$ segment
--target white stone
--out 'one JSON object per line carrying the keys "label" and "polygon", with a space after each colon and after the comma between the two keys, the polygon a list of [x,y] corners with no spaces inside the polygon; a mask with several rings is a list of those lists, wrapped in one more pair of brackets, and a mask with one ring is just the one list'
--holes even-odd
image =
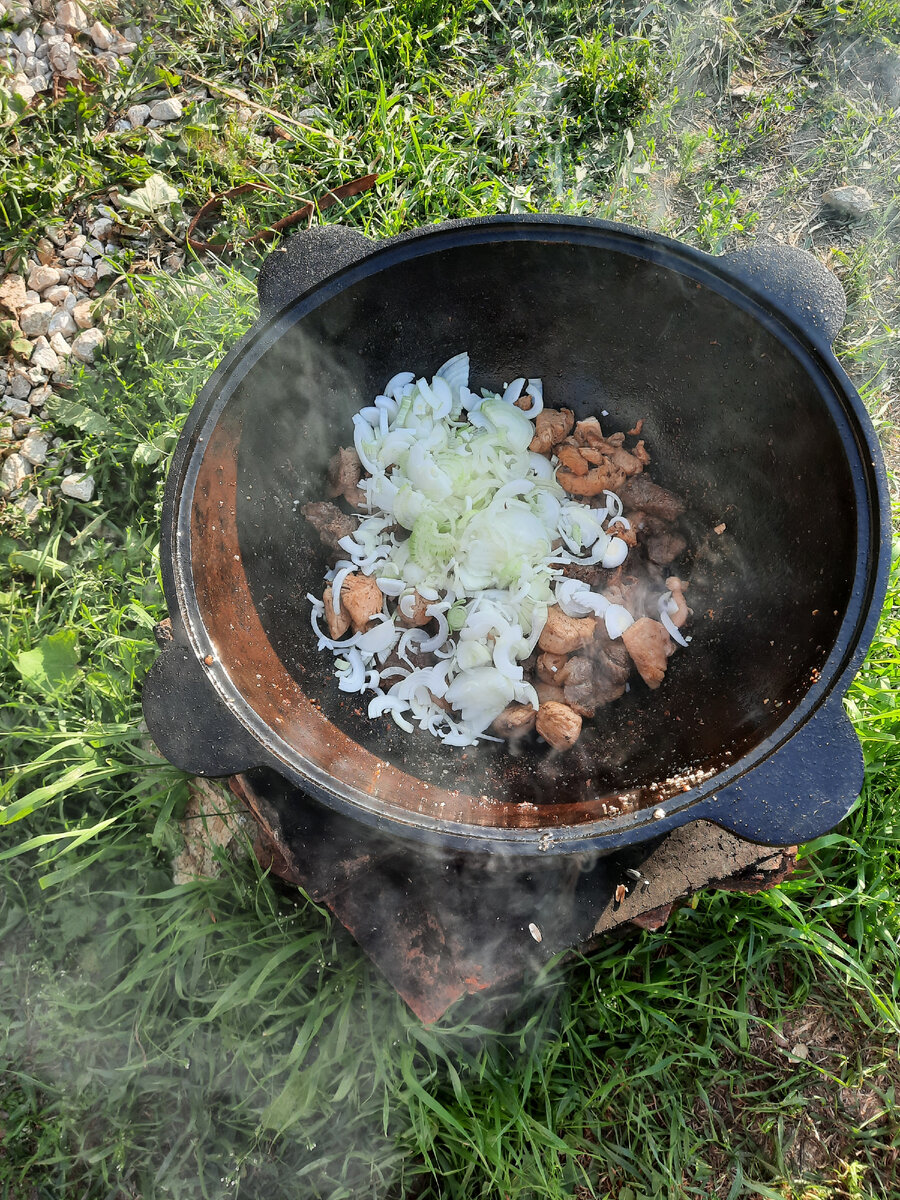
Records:
{"label": "white stone", "polygon": [[4,309],[15,315],[27,305],[25,281],[21,275],[11,274],[0,282],[0,309]]}
{"label": "white stone", "polygon": [[28,492],[16,501],[16,506],[21,510],[26,521],[30,523],[36,518],[37,514],[41,507],[41,501],[39,496],[32,492]]}
{"label": "white stone", "polygon": [[132,128],[129,121],[125,119],[118,119],[115,123],[113,128],[115,132],[129,132]]}
{"label": "white stone", "polygon": [[74,357],[85,363],[93,363],[96,352],[105,340],[104,335],[100,330],[92,328],[83,331],[72,343],[72,353]]}
{"label": "white stone", "polygon": [[[43,299],[57,307],[62,306],[70,292],[69,287],[59,284],[49,288],[44,294]],[[48,332],[53,333],[52,328]]]}
{"label": "white stone", "polygon": [[20,455],[33,465],[42,465],[46,459],[49,448],[47,439],[37,434],[30,434],[23,443],[20,449]]}
{"label": "white stone", "polygon": [[181,117],[183,111],[181,103],[177,98],[167,98],[156,102],[150,107],[149,114],[152,119],[162,122],[166,122],[175,120]]}
{"label": "white stone", "polygon": [[77,72],[77,55],[73,46],[63,39],[49,46],[49,63],[54,71],[68,77],[73,69]]}
{"label": "white stone", "polygon": [[54,313],[54,305],[44,301],[21,309],[19,313],[19,323],[24,335],[29,338],[46,335],[50,321]]}
{"label": "white stone", "polygon": [[97,274],[92,266],[81,265],[73,271],[73,278],[80,286],[89,291],[96,285],[97,278]]}
{"label": "white stone", "polygon": [[48,328],[48,336],[51,337],[56,334],[61,334],[64,336],[71,336],[77,334],[77,325],[71,313],[62,308],[54,314],[49,323]]}
{"label": "white stone", "polygon": [[58,358],[67,358],[71,352],[71,347],[61,332],[55,332],[51,334],[50,345],[53,351],[57,354]]}
{"label": "white stone", "polygon": [[34,98],[35,91],[31,83],[23,79],[16,77],[13,81],[11,87],[12,93],[18,96],[27,104]]}
{"label": "white stone", "polygon": [[101,256],[104,252],[103,243],[94,236],[87,241],[85,249],[89,253],[94,257]]}
{"label": "white stone", "polygon": [[89,30],[89,34],[95,46],[101,50],[108,50],[112,44],[113,40],[113,36],[109,29],[99,21],[95,21]]}
{"label": "white stone", "polygon": [[25,294],[26,302],[27,306],[32,306],[40,303],[42,298],[40,294],[32,289],[28,289]]}
{"label": "white stone", "polygon": [[61,251],[61,256],[70,261],[76,261],[80,259],[84,249],[87,239],[84,234],[78,234],[70,239],[63,247]]}
{"label": "white stone", "polygon": [[35,92],[38,93],[46,91],[50,86],[50,81],[45,74],[35,74],[31,80],[31,85]]}
{"label": "white stone", "polygon": [[31,356],[31,363],[42,370],[51,373],[59,369],[60,363],[57,355],[49,345],[41,347],[36,347]]}
{"label": "white stone", "polygon": [[142,29],[136,26],[127,26],[123,32],[124,36],[130,41],[136,44],[140,43],[143,37]]}
{"label": "white stone", "polygon": [[50,385],[45,383],[33,389],[29,398],[29,402],[33,408],[39,409],[43,408],[52,394],[52,389]]}
{"label": "white stone", "polygon": [[150,111],[150,106],[143,104],[137,104],[130,107],[127,111],[126,116],[132,128],[136,128],[144,125],[149,117]]}
{"label": "white stone", "polygon": [[88,27],[86,14],[77,0],[61,0],[57,7],[57,23],[64,28],[74,32],[85,32]]}
{"label": "white stone", "polygon": [[0,423],[0,443],[9,444],[15,440],[15,436],[12,424],[8,422],[6,423]]}
{"label": "white stone", "polygon": [[13,35],[12,43],[19,51],[27,56],[34,55],[37,46],[34,34],[31,29],[26,29],[18,33]]}
{"label": "white stone", "polygon": [[36,264],[31,268],[28,278],[28,287],[40,293],[59,284],[60,274],[57,268],[41,264]]}
{"label": "white stone", "polygon": [[31,466],[19,453],[13,453],[7,457],[0,472],[0,484],[6,491],[11,492],[19,488],[31,472]]}
{"label": "white stone", "polygon": [[106,261],[102,260],[98,262],[96,269],[96,279],[99,280],[111,276],[117,275],[119,271],[117,267]]}
{"label": "white stone", "polygon": [[92,301],[85,300],[80,302],[75,305],[72,313],[76,325],[81,329],[89,329],[93,327],[94,323],[92,312]]}
{"label": "white stone", "polygon": [[12,378],[9,382],[9,395],[18,400],[28,400],[32,389],[32,384],[24,370],[17,368],[14,372]]}
{"label": "white stone", "polygon": [[11,395],[8,395],[3,398],[3,404],[4,410],[13,416],[21,418],[30,416],[31,409],[27,401],[15,397]]}
{"label": "white stone", "polygon": [[61,487],[63,494],[72,498],[83,501],[90,501],[93,495],[95,483],[93,477],[84,473],[73,473],[62,480]]}
{"label": "white stone", "polygon": [[89,233],[99,242],[104,242],[113,228],[114,222],[107,217],[101,217],[89,225]]}

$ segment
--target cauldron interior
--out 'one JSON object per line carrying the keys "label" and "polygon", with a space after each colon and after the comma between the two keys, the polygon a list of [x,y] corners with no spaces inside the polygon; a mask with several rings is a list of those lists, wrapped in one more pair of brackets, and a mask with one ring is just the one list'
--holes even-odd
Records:
{"label": "cauldron interior", "polygon": [[[193,585],[209,635],[234,687],[289,746],[297,745],[310,710],[296,703],[275,708],[270,683],[275,659],[325,721],[318,739],[325,742],[330,726],[415,781],[405,798],[394,789],[385,802],[427,807],[429,788],[482,799],[482,823],[553,822],[554,806],[563,805],[569,823],[596,818],[600,799],[628,792],[627,804],[662,793],[645,789],[693,770],[718,771],[770,735],[807,691],[834,644],[853,586],[856,556],[856,505],[852,472],[833,416],[839,407],[827,377],[776,322],[759,320],[750,304],[648,259],[583,245],[499,241],[465,245],[408,259],[351,284],[298,320],[283,315],[281,332],[233,391],[220,423],[208,477],[231,463],[239,559],[265,639],[221,604],[229,556],[213,571],[215,507],[195,516],[192,537]],[[663,686],[652,692],[638,681],[622,700],[600,711],[571,753],[560,756],[536,741],[515,757],[496,744],[465,752],[444,747],[426,733],[404,734],[388,718],[368,721],[364,698],[341,694],[310,629],[307,591],[321,595],[324,557],[298,506],[325,496],[324,471],[331,452],[351,442],[350,416],[399,369],[429,375],[447,358],[465,348],[470,353],[472,384],[498,388],[517,375],[543,377],[546,402],[599,416],[606,431],[627,430],[642,416],[653,478],[685,497],[692,548],[674,567],[690,584],[692,645],[674,654]],[[343,765],[323,752],[322,767],[340,780]],[[366,790],[379,798],[377,773]]]}

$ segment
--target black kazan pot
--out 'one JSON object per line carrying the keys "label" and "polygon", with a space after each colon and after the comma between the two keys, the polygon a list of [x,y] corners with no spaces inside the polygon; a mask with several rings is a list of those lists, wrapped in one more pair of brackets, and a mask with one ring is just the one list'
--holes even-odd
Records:
{"label": "black kazan pot", "polygon": [[[863,780],[862,753],[841,701],[869,646],[884,597],[889,559],[888,493],[878,443],[865,409],[830,348],[846,313],[839,283],[806,253],[774,245],[717,258],[648,232],[586,219],[523,216],[448,223],[380,243],[338,226],[310,230],[270,256],[259,278],[261,318],[217,368],[185,425],[168,482],[162,520],[162,563],[173,634],[144,685],[144,709],[151,734],[167,759],[193,773],[219,777],[262,765],[273,768],[314,800],[393,834],[484,853],[608,852],[703,817],[747,839],[778,845],[807,840],[835,826],[857,797]],[[424,733],[404,734],[388,717],[368,720],[365,697],[338,692],[330,654],[318,653],[305,593],[321,594],[325,557],[299,507],[324,496],[327,459],[351,441],[351,416],[402,369],[428,376],[462,349],[470,352],[472,385],[497,389],[516,376],[542,376],[547,404],[601,417],[604,431],[629,430],[642,417],[653,478],[686,501],[690,550],[675,568],[690,584],[692,645],[678,650],[658,691],[636,681],[623,699],[600,710],[571,751],[559,755],[536,737],[517,754],[490,742],[462,752]]]}

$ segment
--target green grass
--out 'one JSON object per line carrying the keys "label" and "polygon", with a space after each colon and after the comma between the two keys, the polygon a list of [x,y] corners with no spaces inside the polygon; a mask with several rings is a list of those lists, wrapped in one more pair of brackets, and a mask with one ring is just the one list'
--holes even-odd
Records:
{"label": "green grass", "polygon": [[[878,637],[847,702],[866,754],[865,793],[840,829],[807,848],[799,871],[771,894],[711,894],[682,909],[664,930],[548,970],[507,1013],[467,1001],[424,1030],[326,912],[261,875],[252,857],[224,858],[218,879],[175,887],[170,880],[188,781],[155,756],[140,729],[139,686],[156,652],[151,626],[164,615],[157,560],[159,507],[168,459],[194,397],[228,347],[253,320],[256,255],[189,266],[173,280],[151,269],[163,246],[149,227],[128,242],[133,271],[117,298],[104,360],[53,403],[53,428],[99,482],[94,502],[51,501],[31,527],[9,508],[0,533],[2,818],[0,864],[0,1197],[109,1197],[545,1198],[780,1197],[789,1200],[898,1197],[898,817],[900,813],[900,578],[895,570]],[[4,249],[22,249],[52,220],[112,184],[125,193],[161,172],[191,212],[211,193],[248,180],[272,187],[223,213],[219,229],[245,233],[343,181],[376,169],[378,187],[325,215],[379,237],[428,221],[506,211],[574,211],[642,222],[718,251],[773,233],[812,249],[843,278],[850,312],[837,349],[892,450],[896,412],[898,180],[896,118],[865,70],[900,39],[894,2],[846,3],[597,6],[578,0],[521,4],[411,0],[396,4],[250,3],[247,23],[188,0],[127,8],[120,15],[156,27],[159,49],[143,46],[123,76],[27,113],[0,111],[0,224]],[[192,73],[283,115],[241,114],[222,91],[188,106],[183,122],[152,137],[111,127],[129,105],[193,83]],[[877,204],[866,227],[841,231],[816,223],[817,193],[840,182],[865,182]],[[759,95],[731,97],[745,80]]]}

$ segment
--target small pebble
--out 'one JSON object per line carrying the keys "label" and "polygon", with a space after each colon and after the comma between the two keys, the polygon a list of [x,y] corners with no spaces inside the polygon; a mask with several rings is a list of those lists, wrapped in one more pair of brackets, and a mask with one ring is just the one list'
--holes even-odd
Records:
{"label": "small pebble", "polygon": [[864,188],[856,186],[848,186],[831,189],[823,194],[820,202],[823,212],[834,221],[847,222],[860,220],[870,212],[873,207],[872,198]]}
{"label": "small pebble", "polygon": [[73,32],[85,32],[88,28],[86,13],[75,0],[61,0],[57,7],[57,21],[60,26]]}
{"label": "small pebble", "polygon": [[31,465],[19,454],[14,452],[6,458],[0,471],[0,486],[8,492],[12,492],[19,488],[31,472]]}
{"label": "small pebble", "polygon": [[69,293],[69,288],[62,283],[48,289],[44,294],[43,299],[57,307],[64,304],[65,300]]}
{"label": "small pebble", "polygon": [[43,237],[38,240],[36,247],[36,251],[39,261],[45,265],[53,265],[56,255],[56,248],[49,238]]}
{"label": "small pebble", "polygon": [[8,444],[15,440],[15,436],[12,423],[10,421],[5,423],[0,423],[0,443]]}
{"label": "small pebble", "polygon": [[27,401],[8,395],[3,398],[3,407],[5,411],[15,417],[25,417],[30,416],[31,410],[30,406]]}
{"label": "small pebble", "polygon": [[49,399],[52,394],[52,389],[50,385],[45,383],[34,388],[29,397],[29,403],[36,409],[42,409]]}
{"label": "small pebble", "polygon": [[32,390],[32,384],[25,372],[17,369],[9,383],[9,394],[14,398],[18,400],[27,400]]}
{"label": "small pebble", "polygon": [[113,228],[114,222],[107,217],[100,217],[88,226],[90,235],[99,243],[103,243],[107,239]]}
{"label": "small pebble", "polygon": [[84,234],[78,234],[66,243],[61,250],[61,256],[71,262],[75,262],[80,261],[87,239]]}
{"label": "small pebble", "polygon": [[534,923],[530,923],[528,927],[529,933],[536,942],[540,943],[542,940],[542,933],[538,926]]}
{"label": "small pebble", "polygon": [[145,125],[150,113],[150,106],[143,104],[138,104],[130,107],[127,111],[126,116],[132,128],[136,128]]}
{"label": "small pebble", "polygon": [[653,813],[653,817],[656,819],[662,819],[666,816],[664,808],[656,808]]}
{"label": "small pebble", "polygon": [[76,283],[87,291],[89,291],[96,285],[97,279],[97,273],[92,266],[82,265],[73,271],[73,278]]}
{"label": "small pebble", "polygon": [[73,306],[72,313],[73,318],[78,328],[83,329],[89,329],[93,327],[94,321],[92,313],[93,303],[89,300],[84,300],[77,303]]}
{"label": "small pebble", "polygon": [[102,260],[97,263],[95,271],[97,281],[101,279],[119,274],[119,268],[105,260]]}
{"label": "small pebble", "polygon": [[19,451],[22,457],[34,465],[40,465],[45,462],[49,448],[49,444],[46,438],[36,434],[32,434],[25,439]]}
{"label": "small pebble", "polygon": [[51,319],[48,325],[48,336],[52,337],[54,334],[59,333],[66,337],[76,335],[78,327],[72,314],[63,307],[58,309]]}
{"label": "small pebble", "polygon": [[163,122],[173,121],[181,117],[183,111],[181,103],[177,98],[166,98],[155,103],[150,107],[149,114],[151,119]]}
{"label": "small pebble", "polygon": [[41,507],[41,501],[39,496],[32,492],[29,492],[16,501],[17,507],[21,510],[26,521],[30,522],[33,521]]}
{"label": "small pebble", "polygon": [[11,274],[0,282],[0,309],[4,309],[12,315],[16,315],[19,311],[27,305],[25,280],[21,275]]}
{"label": "small pebble", "polygon": [[109,29],[99,21],[95,21],[89,31],[89,35],[95,46],[101,50],[108,50],[113,43],[113,36]]}
{"label": "small pebble", "polygon": [[94,361],[96,352],[105,340],[102,332],[94,327],[85,330],[72,342],[72,355],[84,363],[90,363]]}
{"label": "small pebble", "polygon": [[40,293],[60,284],[60,273],[58,269],[49,265],[37,264],[32,267],[28,277],[28,288]]}
{"label": "small pebble", "polygon": [[64,495],[74,499],[86,502],[91,500],[94,492],[95,483],[93,477],[85,473],[73,473],[62,479],[61,488]]}
{"label": "small pebble", "polygon": [[36,347],[32,355],[31,362],[34,366],[47,373],[51,373],[59,369],[60,363],[57,355],[48,344],[46,346]]}
{"label": "small pebble", "polygon": [[71,347],[61,332],[52,332],[50,339],[50,346],[59,358],[67,358],[71,352]]}

